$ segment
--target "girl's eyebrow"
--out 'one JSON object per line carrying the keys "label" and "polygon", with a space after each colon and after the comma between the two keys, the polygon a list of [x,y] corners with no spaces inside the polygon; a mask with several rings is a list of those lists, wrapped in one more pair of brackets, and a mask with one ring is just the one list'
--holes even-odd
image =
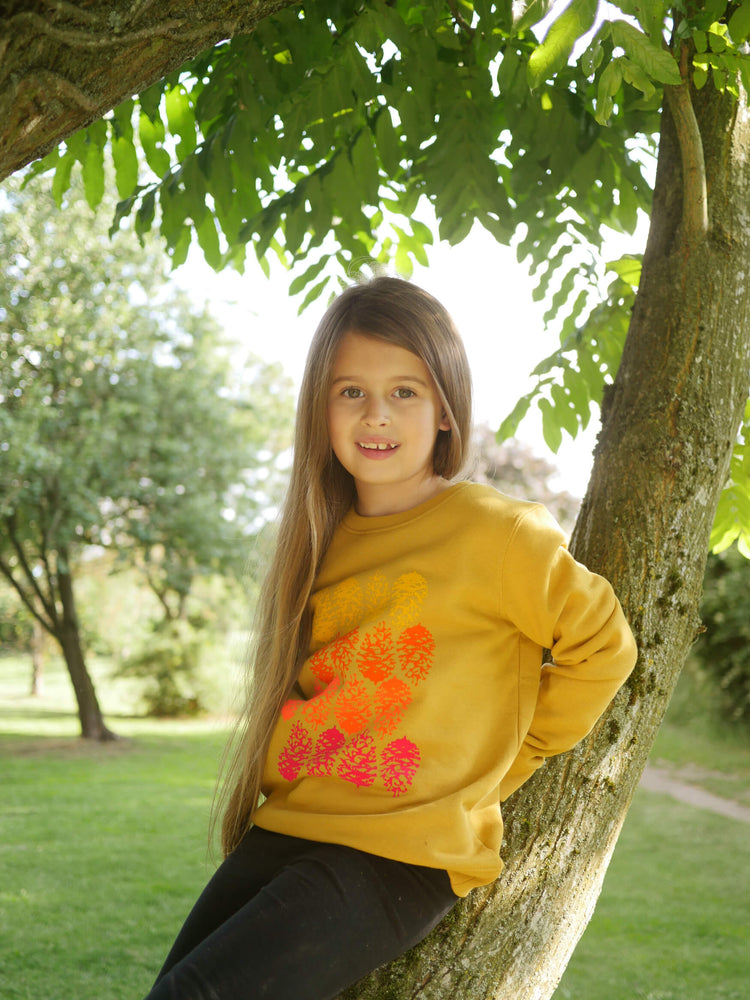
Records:
{"label": "girl's eyebrow", "polygon": [[[416,383],[427,388],[427,382],[418,376],[412,375],[395,375],[388,378],[395,382],[403,382],[407,381]],[[356,382],[366,380],[367,376],[345,375],[334,377],[332,385],[344,382]]]}

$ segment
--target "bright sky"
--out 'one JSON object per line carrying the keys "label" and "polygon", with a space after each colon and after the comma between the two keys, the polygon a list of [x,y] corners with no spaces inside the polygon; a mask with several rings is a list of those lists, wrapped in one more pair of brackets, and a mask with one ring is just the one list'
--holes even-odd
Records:
{"label": "bright sky", "polygon": [[[477,227],[457,248],[440,244],[428,250],[429,268],[416,267],[412,280],[434,294],[450,311],[465,342],[474,381],[476,423],[488,422],[495,430],[517,400],[533,384],[528,376],[537,363],[558,347],[556,334],[543,330],[543,304],[532,302],[531,283],[524,265],[518,264],[513,251],[496,243],[485,231]],[[278,266],[267,280],[250,259],[244,277],[229,271],[216,275],[200,262],[192,261],[176,275],[183,284],[188,282],[195,297],[208,299],[212,311],[230,333],[252,352],[270,361],[279,361],[298,387],[310,338],[326,306],[325,295],[297,317],[301,296],[292,301],[287,291],[291,277]],[[558,473],[553,485],[582,498],[588,480],[598,425],[598,415],[593,416],[588,429],[572,441],[566,434],[557,456],[550,452],[544,441],[536,408],[532,407],[517,436],[557,467]],[[637,242],[628,248],[618,247],[611,257],[640,249]]]}

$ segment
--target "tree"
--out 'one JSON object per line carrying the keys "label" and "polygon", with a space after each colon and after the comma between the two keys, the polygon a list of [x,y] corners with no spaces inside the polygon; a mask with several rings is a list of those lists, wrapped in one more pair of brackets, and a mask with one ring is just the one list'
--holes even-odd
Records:
{"label": "tree", "polygon": [[493,485],[497,489],[512,496],[531,499],[544,504],[565,531],[569,532],[573,529],[581,502],[566,491],[557,491],[548,482],[557,472],[556,467],[542,457],[534,454],[530,446],[513,438],[498,444],[497,436],[488,425],[480,425],[474,428],[473,441],[474,464],[471,473],[472,480]]}
{"label": "tree", "polygon": [[[269,250],[308,268],[291,286],[318,295],[332,275],[331,257],[344,269],[362,260],[391,258],[406,272],[412,255],[422,259],[432,234],[414,216],[422,196],[434,206],[442,238],[458,242],[477,220],[501,240],[517,233],[519,257],[528,258],[561,329],[561,349],[539,366],[539,400],[550,440],[588,420],[593,406],[601,402],[602,423],[592,476],[572,542],[576,557],[612,579],[633,625],[641,653],[635,673],[603,721],[580,749],[547,767],[514,796],[506,813],[506,871],[497,885],[473,893],[422,947],[347,992],[348,998],[454,997],[548,998],[589,916],[635,786],[697,625],[701,582],[717,505],[716,544],[747,533],[741,514],[748,497],[744,440],[735,443],[747,396],[750,332],[747,328],[750,170],[747,104],[749,4],[719,0],[693,4],[623,1],[600,21],[594,0],[574,0],[556,17],[540,45],[531,29],[549,5],[531,4],[514,19],[511,4],[338,2],[296,5],[259,24],[254,34],[223,43],[112,114],[51,159],[59,194],[78,161],[94,202],[109,142],[118,168],[121,219],[132,211],[144,231],[157,219],[174,262],[183,259],[194,233],[211,263],[243,266],[248,242],[262,260]],[[649,238],[643,260],[620,260],[607,299],[597,300],[602,226],[627,230],[652,199],[640,165],[659,142]],[[130,149],[134,120],[151,174],[138,175]],[[525,399],[504,429],[510,432],[532,399]],[[574,45],[591,30],[588,47],[572,58]]]}
{"label": "tree", "polygon": [[[196,574],[243,570],[243,550],[275,497],[262,483],[279,449],[287,444],[292,409],[285,380],[257,363],[241,378],[229,378],[230,359],[209,316],[196,311],[184,297],[165,292],[164,258],[140,247],[134,236],[110,244],[103,219],[97,220],[80,200],[69,201],[66,220],[58,213],[47,187],[35,184],[23,192],[9,187],[1,211],[3,263],[0,267],[0,450],[4,454],[0,487],[0,570],[34,617],[60,644],[75,692],[84,737],[109,738],[85,659],[74,589],[76,567],[87,544],[116,548],[121,559],[142,567],[170,617],[179,617]],[[268,430],[267,418],[286,417],[279,429]]]}

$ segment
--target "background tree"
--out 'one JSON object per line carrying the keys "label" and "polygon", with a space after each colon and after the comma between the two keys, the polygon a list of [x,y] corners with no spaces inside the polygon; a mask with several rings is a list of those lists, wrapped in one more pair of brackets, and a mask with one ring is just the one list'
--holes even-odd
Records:
{"label": "background tree", "polygon": [[[0,451],[3,457],[0,479],[0,569],[36,620],[59,642],[76,693],[83,736],[97,738],[109,737],[86,664],[74,591],[75,568],[86,545],[116,546],[121,559],[143,566],[168,615],[179,618],[195,575],[241,568],[242,554],[275,497],[262,478],[288,440],[291,406],[287,383],[278,371],[255,363],[243,373],[220,343],[216,325],[206,313],[196,313],[184,296],[167,290],[163,257],[140,246],[133,236],[110,243],[104,222],[71,196],[64,218],[58,213],[47,187],[37,184],[23,191],[9,187],[2,208],[0,284]],[[269,430],[265,423],[270,415],[287,420],[280,430]]]}
{"label": "background tree", "polygon": [[[262,260],[268,250],[307,267],[293,286],[319,295],[335,268],[323,274],[331,257],[342,267],[393,256],[404,272],[432,235],[414,216],[421,195],[434,205],[442,238],[459,241],[477,220],[501,240],[517,234],[519,255],[535,269],[561,329],[561,350],[537,369],[546,430],[550,440],[588,420],[592,405],[602,401],[602,424],[592,477],[573,540],[575,556],[614,581],[642,650],[637,669],[606,718],[578,751],[548,766],[515,796],[506,812],[506,871],[498,884],[475,892],[423,947],[349,991],[350,997],[549,997],[593,907],[620,825],[698,622],[698,604],[708,543],[747,396],[750,334],[747,328],[750,181],[747,103],[749,4],[717,0],[691,5],[622,1],[599,19],[596,2],[574,0],[557,16],[541,44],[531,30],[548,6],[531,4],[515,16],[510,3],[372,3],[306,2],[260,23],[254,35],[223,43],[79,136],[46,163],[55,166],[58,197],[78,162],[92,203],[101,189],[105,148],[113,150],[123,217],[133,210],[143,231],[157,219],[174,261],[183,260],[194,233],[211,264],[243,266],[248,241]],[[607,300],[598,302],[601,227],[632,229],[638,208],[649,205],[649,188],[638,164],[659,139],[649,239],[643,261],[620,261]],[[740,499],[747,495],[742,439],[732,462],[729,501],[723,500],[714,538],[745,537]],[[139,176],[131,138],[137,135],[152,175]],[[532,400],[526,399],[505,429],[510,431]],[[590,31],[580,56],[572,56],[576,42]]]}
{"label": "background tree", "polygon": [[473,429],[473,465],[471,477],[474,481],[488,484],[509,495],[543,503],[566,532],[572,532],[581,501],[566,491],[557,491],[550,482],[559,471],[550,462],[534,453],[530,446],[521,441],[510,439],[499,443],[495,432],[487,425],[479,425]]}

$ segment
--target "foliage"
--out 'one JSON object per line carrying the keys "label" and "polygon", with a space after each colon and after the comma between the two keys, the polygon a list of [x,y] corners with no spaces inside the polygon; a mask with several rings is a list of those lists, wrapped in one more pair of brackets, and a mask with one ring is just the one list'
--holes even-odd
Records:
{"label": "foliage", "polygon": [[0,582],[0,649],[27,650],[30,646],[33,635],[33,620],[29,612],[11,589]]}
{"label": "foliage", "polygon": [[[536,295],[550,299],[546,321],[560,326],[561,348],[536,368],[536,387],[521,399],[501,427],[511,437],[533,402],[540,407],[546,441],[552,450],[586,423],[617,368],[639,272],[638,260],[613,262],[618,277],[602,299],[600,250],[607,231],[632,232],[651,195],[643,169],[655,147],[663,89],[711,86],[734,93],[750,83],[750,2],[711,0],[698,7],[653,0],[602,5],[596,0],[574,0],[558,12],[547,0],[525,4],[395,0],[307,0],[261,22],[256,31],[221,44],[117,108],[40,161],[37,170],[55,169],[54,191],[60,201],[78,167],[91,206],[101,199],[107,162],[112,160],[120,199],[113,228],[133,214],[139,235],[158,225],[172,260],[179,265],[196,239],[211,266],[243,268],[249,246],[266,269],[271,252],[295,270],[291,293],[306,291],[302,307],[329,288],[337,276],[387,264],[408,275],[415,259],[425,264],[432,237],[427,202],[437,219],[440,238],[456,244],[479,222],[502,242],[514,241],[538,282]],[[722,536],[740,528],[739,482],[721,510]]]}
{"label": "foliage", "polygon": [[275,458],[290,440],[292,409],[290,387],[277,368],[230,352],[210,315],[193,307],[185,294],[168,289],[164,256],[124,231],[111,243],[103,220],[96,218],[71,189],[64,217],[58,213],[47,187],[38,182],[22,191],[11,184],[0,207],[3,228],[0,273],[0,447],[3,459],[0,481],[0,569],[43,625],[59,638],[65,613],[60,580],[76,569],[88,545],[116,550],[121,564],[134,564],[144,573],[169,618],[180,618],[195,577],[220,572],[242,573],[247,544],[275,502],[280,484]]}
{"label": "foliage", "polygon": [[750,558],[750,400],[745,408],[744,417],[733,450],[730,466],[729,481],[721,496],[715,519],[711,540],[712,552],[721,553],[736,541],[739,552],[746,558]]}
{"label": "foliage", "polygon": [[719,707],[725,720],[750,728],[750,613],[748,609],[747,594],[750,587],[750,563],[733,547],[709,558],[705,580],[701,614],[706,631],[702,635],[694,648],[693,655],[703,674],[717,684],[720,696]]}
{"label": "foliage", "polygon": [[[546,13],[546,4],[532,4],[515,23],[510,4],[344,2],[308,1],[262,22],[254,33],[220,45],[69,140],[43,162],[40,169],[55,168],[55,195],[62,199],[74,167],[79,164],[90,203],[99,201],[107,152],[114,165],[120,202],[114,224],[132,212],[140,234],[158,223],[174,263],[183,261],[194,238],[211,265],[243,268],[248,244],[263,263],[270,252],[299,269],[290,290],[308,290],[304,305],[330,285],[336,271],[347,275],[369,264],[391,264],[408,275],[414,259],[425,262],[432,230],[418,218],[420,201],[429,202],[439,220],[439,237],[457,244],[477,221],[504,243],[517,233],[519,258],[528,258],[538,277],[540,296],[559,283],[553,308],[556,315],[575,289],[570,318],[584,317],[597,281],[597,257],[584,247],[600,247],[604,227],[631,232],[650,194],[638,160],[658,129],[658,93],[647,104],[638,90],[624,82],[606,129],[594,119],[598,86],[576,67],[555,63],[556,81],[548,82],[546,64],[537,61],[532,90],[527,79],[530,56],[546,53],[529,29]],[[598,49],[611,51],[615,42],[602,36]],[[639,151],[627,146],[634,134],[643,137]]]}
{"label": "foliage", "polygon": [[159,717],[168,717],[199,714],[203,708],[200,698],[195,692],[195,676],[198,666],[202,641],[201,627],[204,623],[187,620],[161,620],[154,623],[151,631],[140,652],[132,654],[121,666],[118,672],[121,676],[142,678],[148,682],[144,697],[147,714]]}
{"label": "foliage", "polygon": [[[161,599],[184,597],[194,573],[243,568],[243,546],[276,498],[280,484],[274,478],[274,457],[288,444],[292,409],[289,385],[276,368],[252,359],[245,366],[221,343],[218,329],[206,312],[197,314],[183,293],[165,290],[166,274],[160,255],[123,234],[111,245],[101,223],[82,206],[71,201],[65,217],[58,216],[48,194],[38,188],[10,193],[3,215],[4,266],[0,278],[3,407],[0,416],[5,473],[0,494],[2,515],[41,561],[61,544],[110,546],[143,568]],[[69,228],[76,228],[76,245],[70,245]]]}

